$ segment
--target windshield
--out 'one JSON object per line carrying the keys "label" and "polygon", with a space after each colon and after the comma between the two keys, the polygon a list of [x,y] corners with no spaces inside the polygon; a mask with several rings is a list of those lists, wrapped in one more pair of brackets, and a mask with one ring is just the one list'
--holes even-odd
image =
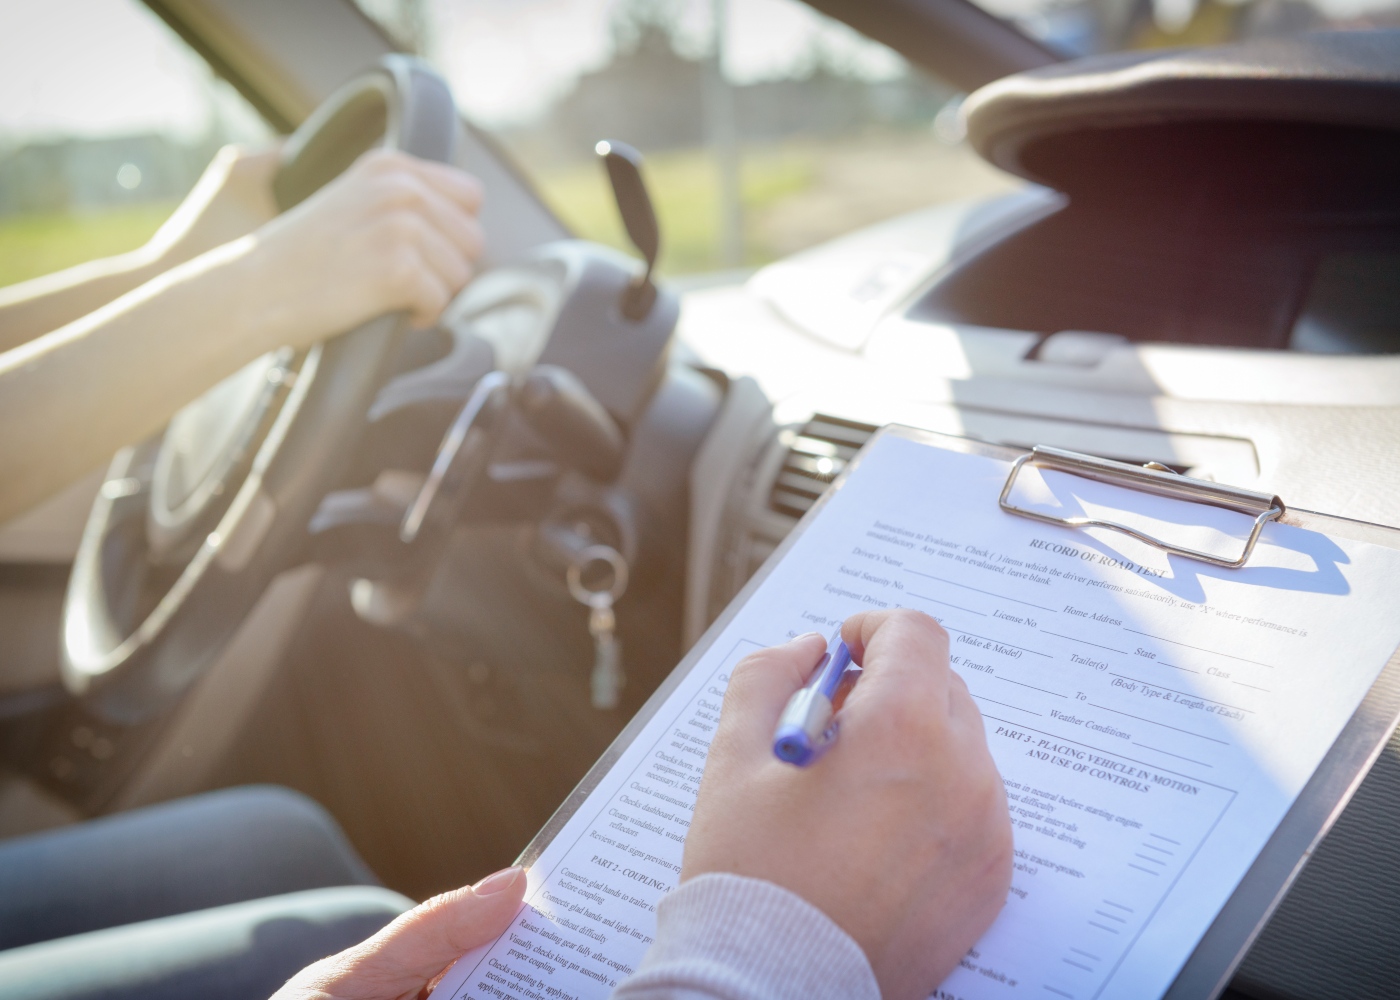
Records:
{"label": "windshield", "polygon": [[619,246],[627,245],[593,147],[603,138],[626,141],[642,150],[663,233],[662,272],[670,275],[753,267],[885,218],[939,202],[1009,190],[1018,182],[981,162],[961,141],[952,88],[911,67],[894,52],[792,0],[358,0],[367,13],[445,73],[464,112],[506,145],[551,206],[578,235]]}
{"label": "windshield", "polygon": [[[1018,182],[981,162],[964,142],[958,108],[962,96],[876,42],[794,0],[356,0],[399,41],[429,59],[447,76],[466,115],[503,141],[553,209],[581,236],[624,247],[625,240],[593,148],[598,139],[622,139],[647,154],[647,173],[663,230],[662,272],[673,275],[759,265],[872,223],[921,207],[1009,190]],[[1400,22],[1400,0],[976,0],[1067,56],[1131,48],[1207,44],[1328,27],[1363,27]]]}

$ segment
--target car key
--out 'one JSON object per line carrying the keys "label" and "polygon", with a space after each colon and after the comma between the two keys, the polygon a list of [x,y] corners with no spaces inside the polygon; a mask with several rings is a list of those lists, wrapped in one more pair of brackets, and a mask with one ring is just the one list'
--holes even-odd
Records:
{"label": "car key", "polygon": [[595,650],[594,664],[590,679],[591,703],[596,710],[614,709],[618,703],[620,691],[625,682],[625,676],[622,669],[620,644],[615,634],[615,618],[610,595],[606,592],[597,592],[590,606],[589,630],[594,640]]}
{"label": "car key", "polygon": [[[567,580],[570,593],[575,599],[589,608],[589,630],[594,642],[595,657],[590,680],[591,705],[596,709],[605,710],[616,708],[626,679],[622,664],[621,642],[616,635],[616,620],[613,606],[627,588],[628,566],[623,556],[610,546],[594,545],[581,550],[568,567]],[[584,570],[596,563],[605,563],[611,571],[610,585],[606,588],[592,589],[584,582]]]}

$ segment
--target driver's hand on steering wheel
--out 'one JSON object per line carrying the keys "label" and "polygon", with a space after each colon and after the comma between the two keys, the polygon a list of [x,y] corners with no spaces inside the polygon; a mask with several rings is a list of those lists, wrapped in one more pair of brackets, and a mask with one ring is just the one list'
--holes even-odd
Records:
{"label": "driver's hand on steering wheel", "polygon": [[[474,274],[484,244],[477,213],[483,195],[480,183],[457,168],[388,150],[373,150],[299,205],[249,232],[180,263],[97,309],[23,343],[6,343],[25,311],[40,331],[56,315],[122,290],[104,279],[37,293],[0,308],[0,463],[8,472],[0,487],[0,521],[56,493],[117,448],[155,432],[180,407],[258,356],[284,346],[307,347],[399,311],[419,326],[429,326]],[[199,251],[200,244],[230,236],[226,211],[234,189],[245,190],[262,176],[271,181],[271,160],[229,154],[207,186],[208,203],[196,198],[183,223],[167,231],[174,257]],[[57,300],[70,300],[61,310],[47,307]]]}
{"label": "driver's hand on steering wheel", "polygon": [[457,168],[389,150],[372,150],[310,198],[246,236],[255,246],[241,260],[255,278],[249,284],[263,331],[282,344],[309,345],[387,313],[406,310],[414,326],[430,326],[474,274],[484,241],[477,215],[483,197],[480,182]]}

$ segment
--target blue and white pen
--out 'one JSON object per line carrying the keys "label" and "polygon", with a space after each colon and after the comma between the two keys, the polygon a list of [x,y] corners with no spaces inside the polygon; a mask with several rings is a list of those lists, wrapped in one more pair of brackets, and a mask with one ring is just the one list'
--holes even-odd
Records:
{"label": "blue and white pen", "polygon": [[805,766],[813,762],[834,741],[836,734],[833,701],[844,676],[851,667],[851,656],[838,628],[829,641],[827,650],[807,684],[790,698],[777,725],[772,750],[779,759],[797,766]]}

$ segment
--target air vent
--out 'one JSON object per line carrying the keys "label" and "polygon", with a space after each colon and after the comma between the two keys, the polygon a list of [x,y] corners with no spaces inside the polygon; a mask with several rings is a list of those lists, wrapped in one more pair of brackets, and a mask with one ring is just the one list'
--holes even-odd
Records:
{"label": "air vent", "polygon": [[800,517],[806,513],[877,428],[871,425],[818,414],[797,432],[787,450],[781,467],[771,487],[768,504],[771,510],[793,517]]}

